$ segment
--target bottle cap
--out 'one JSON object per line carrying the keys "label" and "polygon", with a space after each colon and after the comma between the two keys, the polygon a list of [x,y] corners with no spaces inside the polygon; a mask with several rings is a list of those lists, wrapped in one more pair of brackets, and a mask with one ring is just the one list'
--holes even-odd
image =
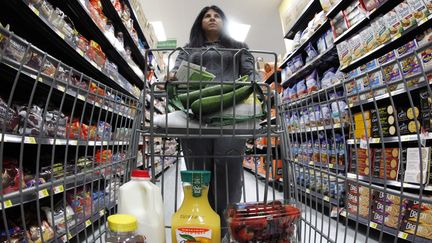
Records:
{"label": "bottle cap", "polygon": [[150,175],[148,170],[132,170],[131,177],[146,178],[150,178]]}
{"label": "bottle cap", "polygon": [[108,226],[111,231],[116,232],[131,232],[136,230],[137,228],[137,220],[134,216],[125,214],[116,214],[108,217]]}
{"label": "bottle cap", "polygon": [[203,184],[208,184],[210,183],[211,173],[210,171],[198,170],[187,170],[185,171],[181,171],[181,179],[183,182],[192,183],[193,183],[193,178],[200,177]]}

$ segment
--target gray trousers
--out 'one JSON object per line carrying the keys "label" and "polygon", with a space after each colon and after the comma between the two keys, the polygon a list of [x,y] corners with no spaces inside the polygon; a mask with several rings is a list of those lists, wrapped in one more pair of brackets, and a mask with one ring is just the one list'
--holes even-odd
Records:
{"label": "gray trousers", "polygon": [[243,171],[242,164],[246,141],[245,139],[227,138],[191,138],[189,139],[181,139],[181,144],[186,164],[187,170],[208,170],[212,172],[211,177],[211,182],[209,192],[209,201],[211,206],[221,217],[222,225],[225,225],[225,218],[223,214],[229,203],[235,203],[240,202],[242,193],[242,175]]}

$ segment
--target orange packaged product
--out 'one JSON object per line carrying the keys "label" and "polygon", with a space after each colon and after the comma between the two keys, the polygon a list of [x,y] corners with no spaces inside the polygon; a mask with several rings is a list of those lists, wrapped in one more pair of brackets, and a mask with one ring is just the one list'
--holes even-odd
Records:
{"label": "orange packaged product", "polygon": [[105,67],[104,66],[106,59],[105,53],[102,50],[98,43],[92,40],[91,39],[89,47],[86,53],[87,56],[99,66],[101,67]]}

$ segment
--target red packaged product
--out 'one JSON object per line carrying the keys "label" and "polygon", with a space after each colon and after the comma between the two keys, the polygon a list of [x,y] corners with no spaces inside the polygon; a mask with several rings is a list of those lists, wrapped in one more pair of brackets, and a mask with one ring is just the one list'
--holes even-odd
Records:
{"label": "red packaged product", "polygon": [[104,53],[99,45],[99,44],[92,40],[91,39],[89,47],[86,53],[87,56],[99,66],[102,67],[104,66],[106,59],[105,53]]}
{"label": "red packaged product", "polygon": [[22,189],[26,188],[26,185],[24,179],[23,172],[18,169],[18,161],[14,160],[10,160],[4,159],[3,161],[2,182],[2,194],[4,195],[19,190],[20,184],[21,182]]}
{"label": "red packaged product", "polygon": [[71,123],[67,124],[66,130],[66,134],[68,135],[70,139],[81,139],[86,140],[88,135],[88,126],[85,124],[79,124],[81,123],[77,120],[75,120]]}
{"label": "red packaged product", "polygon": [[97,150],[95,157],[95,161],[100,163],[109,162],[111,161],[112,157],[112,151],[110,150]]}
{"label": "red packaged product", "polygon": [[84,36],[80,35],[78,39],[77,46],[81,51],[86,52],[87,52],[87,51],[89,47],[89,42]]}

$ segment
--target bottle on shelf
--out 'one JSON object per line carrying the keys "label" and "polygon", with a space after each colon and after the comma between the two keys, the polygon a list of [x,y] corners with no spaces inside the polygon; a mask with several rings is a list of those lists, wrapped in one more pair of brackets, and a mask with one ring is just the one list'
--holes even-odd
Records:
{"label": "bottle on shelf", "polygon": [[221,230],[220,217],[211,207],[208,200],[208,193],[210,178],[210,171],[181,171],[181,179],[183,183],[184,199],[180,208],[172,217],[172,243],[185,242],[208,242],[217,243],[221,242]]}
{"label": "bottle on shelf", "polygon": [[164,206],[160,189],[156,185],[151,182],[148,170],[133,170],[131,174],[131,180],[121,186],[119,190],[118,213],[123,214],[127,214],[135,216],[137,219],[137,234],[142,235],[146,242],[165,242],[165,236],[164,213],[163,208]]}
{"label": "bottle on shelf", "polygon": [[136,234],[135,232],[137,228],[137,220],[134,216],[125,214],[116,214],[108,217],[108,230],[106,238],[106,243],[144,243],[144,240],[142,236]]}

